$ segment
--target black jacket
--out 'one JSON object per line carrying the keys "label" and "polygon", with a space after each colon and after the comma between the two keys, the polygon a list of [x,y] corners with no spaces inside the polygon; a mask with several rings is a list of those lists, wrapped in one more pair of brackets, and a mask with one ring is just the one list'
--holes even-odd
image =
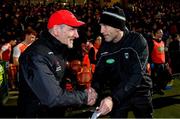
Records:
{"label": "black jacket", "polygon": [[102,98],[109,95],[113,97],[113,100],[119,103],[122,103],[127,100],[134,96],[143,96],[147,95],[148,97],[149,92],[152,87],[152,83],[150,78],[149,77],[146,73],[146,66],[148,59],[148,46],[146,41],[143,36],[137,33],[133,32],[126,31],[125,34],[121,40],[117,43],[108,42],[103,42],[100,49],[99,50],[98,55],[98,59],[92,83],[92,87],[98,92],[100,98],[101,97]]}
{"label": "black jacket", "polygon": [[42,105],[47,107],[48,108],[56,107],[57,106],[61,107],[72,106],[76,105],[77,106],[88,103],[87,102],[87,94],[83,91],[74,91],[70,92],[62,88],[64,86],[61,86],[64,78],[65,66],[66,59],[67,53],[67,47],[59,42],[59,41],[52,36],[49,32],[46,32],[41,34],[40,38],[27,48],[24,53],[20,56],[19,87],[19,95],[18,104],[22,112],[28,113],[30,112],[26,112],[28,107],[29,108],[33,106],[32,110],[37,111],[34,107],[42,106]]}

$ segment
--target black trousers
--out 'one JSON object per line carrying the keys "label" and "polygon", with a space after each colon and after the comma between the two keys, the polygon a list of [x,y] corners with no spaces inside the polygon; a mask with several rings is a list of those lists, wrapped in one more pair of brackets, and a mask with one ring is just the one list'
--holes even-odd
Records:
{"label": "black trousers", "polygon": [[150,97],[146,96],[141,96],[143,97],[137,96],[139,97],[132,97],[129,99],[128,99],[122,103],[118,104],[119,105],[114,104],[115,106],[112,111],[111,116],[113,118],[128,118],[128,113],[129,111],[133,111],[135,117],[138,118],[152,118],[153,109],[151,95]]}
{"label": "black trousers", "polygon": [[165,88],[167,83],[169,79],[168,78],[168,72],[166,72],[165,68],[165,64],[154,64],[154,68],[151,69],[151,76],[153,83],[153,90],[156,91],[154,92],[159,91]]}

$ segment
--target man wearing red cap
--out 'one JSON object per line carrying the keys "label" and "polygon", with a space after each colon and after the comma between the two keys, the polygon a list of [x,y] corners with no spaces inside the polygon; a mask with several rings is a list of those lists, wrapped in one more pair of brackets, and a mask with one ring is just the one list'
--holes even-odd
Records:
{"label": "man wearing red cap", "polygon": [[77,30],[78,27],[84,25],[84,22],[78,21],[74,15],[70,11],[66,10],[59,10],[52,14],[49,19],[47,27],[48,27],[48,31],[44,31],[40,36],[40,38],[27,48],[25,52],[21,55],[19,60],[20,64],[19,88],[18,111],[19,117],[63,117],[64,115],[65,107],[70,106],[77,106],[86,104],[89,105],[94,105],[97,95],[92,87],[83,91],[75,90],[70,92],[63,88],[62,83],[65,78],[64,74],[66,69],[66,62],[67,52],[68,48],[72,48],[74,39],[79,37]]}

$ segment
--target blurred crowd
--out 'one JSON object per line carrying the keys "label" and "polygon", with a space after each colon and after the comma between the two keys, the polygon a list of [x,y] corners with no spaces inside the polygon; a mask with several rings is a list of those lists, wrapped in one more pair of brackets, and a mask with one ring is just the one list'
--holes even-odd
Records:
{"label": "blurred crowd", "polygon": [[[77,15],[78,18],[87,23],[84,31],[85,33],[86,31],[84,39],[87,40],[94,39],[99,33],[99,29],[97,24],[100,14],[103,9],[108,9],[106,8],[110,6],[105,5],[101,7],[99,3],[92,3],[90,2],[83,5],[76,5],[76,6],[68,4],[64,5],[58,2],[52,3],[46,4],[48,5],[38,4],[35,5],[31,4],[21,5],[17,3],[9,3],[3,2],[0,7],[0,22],[1,32],[0,30],[1,45],[7,39],[9,35],[15,35],[16,39],[21,40],[22,33],[27,27],[31,27],[39,33],[46,28],[46,24],[47,20],[51,13],[59,9],[65,8],[70,10]],[[117,5],[124,9],[127,18],[129,22],[127,23],[128,29],[138,31],[146,35],[151,34],[153,29],[159,27],[163,28],[165,40],[169,38],[174,34],[179,32],[179,10],[180,10],[178,1],[162,0],[140,0],[132,1],[134,0],[129,0],[128,5],[124,5],[120,3],[116,3],[113,5]]]}
{"label": "blurred crowd", "polygon": [[[13,48],[24,40],[29,46],[32,42],[28,44],[24,35],[27,34],[27,30],[31,29],[29,34],[32,35],[34,40],[43,30],[47,28],[46,24],[49,17],[53,12],[59,9],[67,9],[72,11],[78,18],[86,23],[86,25],[79,29],[79,33],[80,37],[76,40],[74,44],[74,48],[70,50],[71,54],[69,57],[69,62],[76,60],[78,61],[67,64],[68,66],[72,65],[78,66],[74,69],[74,73],[81,70],[77,68],[82,63],[87,65],[85,66],[91,66],[92,70],[94,66],[90,64],[95,64],[95,58],[93,58],[97,51],[94,51],[94,53],[90,50],[96,43],[96,39],[103,39],[103,38],[100,32],[100,27],[98,23],[100,16],[101,12],[109,7],[108,5],[101,6],[98,2],[92,2],[86,3],[82,5],[64,5],[58,2],[53,2],[45,5],[43,4],[35,4],[37,5],[30,4],[22,5],[17,2],[10,3],[6,2],[2,2],[0,5],[0,48],[8,42],[15,40],[10,46],[12,50],[10,50],[11,54],[9,61],[10,64],[14,64],[13,59]],[[124,9],[127,20],[127,28],[130,30],[139,32],[143,34],[147,41],[153,38],[153,34],[155,30],[160,29],[163,31],[162,40],[165,44],[166,60],[165,62],[169,64],[172,69],[172,73],[179,73],[179,69],[176,69],[178,60],[179,62],[180,42],[179,30],[180,20],[179,22],[180,14],[180,1],[164,0],[129,0],[128,4],[116,3],[114,5]],[[168,50],[169,46],[171,46],[171,52],[175,52],[173,47],[178,47],[174,49],[179,52],[172,56],[171,55]],[[175,41],[175,42],[179,42],[174,45],[168,45]],[[9,74],[14,75],[12,72]],[[172,63],[176,61],[176,64]],[[86,58],[88,53],[88,58]],[[99,48],[95,48],[96,50]],[[179,44],[178,46],[175,45]]]}

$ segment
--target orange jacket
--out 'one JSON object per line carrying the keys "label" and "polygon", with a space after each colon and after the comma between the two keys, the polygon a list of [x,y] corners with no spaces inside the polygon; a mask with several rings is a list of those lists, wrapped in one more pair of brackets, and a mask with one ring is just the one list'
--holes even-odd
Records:
{"label": "orange jacket", "polygon": [[154,40],[153,41],[154,46],[151,54],[151,58],[153,63],[161,64],[165,63],[165,54],[164,47],[165,49],[164,42],[163,41],[159,42],[158,42]]}

